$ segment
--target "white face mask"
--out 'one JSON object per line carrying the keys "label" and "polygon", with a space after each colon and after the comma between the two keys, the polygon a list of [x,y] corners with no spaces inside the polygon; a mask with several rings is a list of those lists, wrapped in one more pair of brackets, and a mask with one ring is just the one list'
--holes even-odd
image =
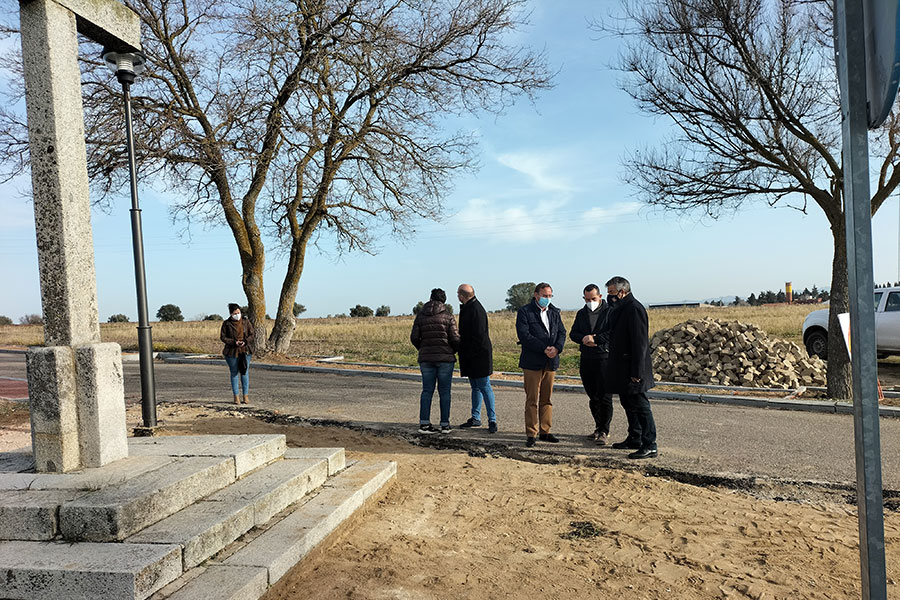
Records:
{"label": "white face mask", "polygon": [[589,310],[594,311],[592,310],[596,310],[600,303],[599,301],[593,300],[585,303]]}
{"label": "white face mask", "polygon": [[242,315],[240,314],[242,313],[235,313],[231,315],[231,318],[234,320],[240,320]]}

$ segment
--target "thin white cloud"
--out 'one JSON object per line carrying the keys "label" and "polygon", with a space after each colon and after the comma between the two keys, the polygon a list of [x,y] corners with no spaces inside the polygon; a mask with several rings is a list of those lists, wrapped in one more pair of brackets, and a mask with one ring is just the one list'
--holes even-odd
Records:
{"label": "thin white cloud", "polygon": [[447,223],[453,234],[463,237],[476,237],[499,243],[528,243],[564,239],[571,240],[596,235],[611,224],[634,220],[641,206],[638,202],[623,202],[604,207],[595,206],[586,210],[577,208],[569,200],[544,201],[528,204],[517,203],[513,205],[482,198],[473,198]]}
{"label": "thin white cloud", "polygon": [[538,190],[556,192],[571,192],[575,190],[574,186],[569,183],[560,164],[562,157],[554,157],[545,153],[523,152],[505,153],[497,156],[497,161],[503,165],[527,176],[531,182]]}

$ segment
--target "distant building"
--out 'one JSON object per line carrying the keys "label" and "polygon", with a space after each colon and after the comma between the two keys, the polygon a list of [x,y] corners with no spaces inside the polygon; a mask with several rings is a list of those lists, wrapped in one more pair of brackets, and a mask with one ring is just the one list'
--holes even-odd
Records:
{"label": "distant building", "polygon": [[697,308],[701,306],[701,302],[674,302],[672,303],[667,303],[649,304],[648,307],[649,309],[660,308]]}

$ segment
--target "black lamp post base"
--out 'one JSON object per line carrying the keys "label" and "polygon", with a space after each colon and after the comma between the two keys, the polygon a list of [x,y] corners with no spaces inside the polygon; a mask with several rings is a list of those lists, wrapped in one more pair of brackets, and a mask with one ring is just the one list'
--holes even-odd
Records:
{"label": "black lamp post base", "polygon": [[133,429],[133,437],[154,437],[160,435],[164,428],[161,424],[153,427],[138,426]]}

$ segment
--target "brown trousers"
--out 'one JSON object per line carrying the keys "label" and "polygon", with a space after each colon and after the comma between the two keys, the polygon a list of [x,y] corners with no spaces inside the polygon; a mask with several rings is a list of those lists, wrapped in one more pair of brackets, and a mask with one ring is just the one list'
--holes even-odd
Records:
{"label": "brown trousers", "polygon": [[543,434],[549,433],[552,425],[552,406],[551,397],[555,371],[549,370],[531,370],[523,369],[524,375],[524,386],[526,394],[525,415],[525,428],[527,437],[537,437],[538,433]]}

